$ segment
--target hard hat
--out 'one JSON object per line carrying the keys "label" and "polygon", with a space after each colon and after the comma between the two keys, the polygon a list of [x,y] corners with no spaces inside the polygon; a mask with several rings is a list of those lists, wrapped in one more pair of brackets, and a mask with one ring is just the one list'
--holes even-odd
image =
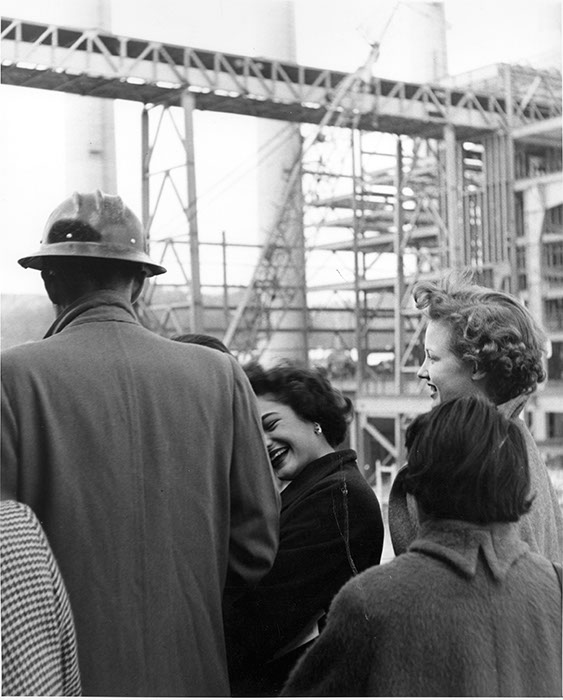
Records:
{"label": "hard hat", "polygon": [[97,189],[94,193],[81,194],[76,192],[56,208],[50,216],[45,227],[39,250],[32,255],[18,260],[19,264],[26,268],[42,270],[44,266],[44,258],[56,256],[79,256],[130,261],[141,264],[149,277],[167,272],[165,268],[152,261],[148,254],[148,242],[139,219],[124,203],[120,196],[106,194]]}

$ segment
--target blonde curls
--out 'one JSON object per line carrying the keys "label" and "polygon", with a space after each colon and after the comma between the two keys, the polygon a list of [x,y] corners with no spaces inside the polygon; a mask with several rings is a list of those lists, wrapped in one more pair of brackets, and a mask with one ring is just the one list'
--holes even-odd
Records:
{"label": "blonde curls", "polygon": [[539,383],[545,380],[546,375],[542,360],[545,349],[546,337],[524,305],[511,295],[473,284],[470,276],[467,272],[457,276],[448,276],[439,283],[423,282],[416,285],[413,294],[416,306],[425,312],[430,319],[447,323],[451,330],[451,350],[457,356],[485,373],[488,397],[497,404],[503,403],[519,395],[533,392]]}

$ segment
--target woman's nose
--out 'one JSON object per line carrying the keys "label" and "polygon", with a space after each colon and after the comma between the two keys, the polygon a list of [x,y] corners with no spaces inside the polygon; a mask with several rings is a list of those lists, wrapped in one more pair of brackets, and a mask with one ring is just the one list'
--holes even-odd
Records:
{"label": "woman's nose", "polygon": [[428,375],[428,371],[426,367],[426,359],[420,367],[417,373],[417,377],[421,379],[426,378],[430,375]]}

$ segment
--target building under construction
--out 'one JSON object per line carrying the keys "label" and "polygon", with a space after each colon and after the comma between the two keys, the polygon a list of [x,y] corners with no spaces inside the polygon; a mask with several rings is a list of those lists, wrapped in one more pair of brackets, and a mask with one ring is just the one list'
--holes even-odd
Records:
{"label": "building under construction", "polygon": [[[191,331],[220,336],[242,361],[255,357],[266,362],[286,356],[325,365],[336,383],[353,398],[357,414],[352,439],[365,474],[383,496],[397,465],[402,462],[403,429],[412,417],[431,405],[416,373],[422,358],[423,323],[410,298],[414,283],[470,266],[483,284],[514,293],[525,302],[549,336],[548,382],[530,400],[526,416],[563,500],[563,243],[562,96],[560,72],[505,64],[432,83],[416,83],[377,78],[378,45],[373,46],[365,64],[351,74],[276,61],[118,36],[99,30],[82,30],[2,18],[2,83],[48,89],[109,100],[124,99],[142,103],[142,155],[143,219],[149,233],[172,198],[185,218],[183,234],[152,238],[152,255],[175,274],[153,279],[137,309],[144,324],[167,337]],[[261,247],[225,239],[212,246],[199,240],[193,130],[193,110],[215,110],[285,122],[293,140],[292,158],[277,206],[277,218]],[[154,165],[165,123],[176,134],[178,147],[171,167]],[[251,258],[254,263],[247,280],[232,282],[233,261]],[[210,280],[201,261],[205,247],[211,247],[221,273]]]}

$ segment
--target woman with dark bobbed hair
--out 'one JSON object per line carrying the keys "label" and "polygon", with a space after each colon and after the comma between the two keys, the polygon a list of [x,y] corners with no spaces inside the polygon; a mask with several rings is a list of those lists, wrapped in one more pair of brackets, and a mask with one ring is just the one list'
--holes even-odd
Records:
{"label": "woman with dark bobbed hair", "polygon": [[195,333],[188,333],[172,337],[171,339],[175,341],[180,342],[199,345],[218,350],[226,354],[230,354],[229,350],[222,341],[214,336],[205,334]]}
{"label": "woman with dark bobbed hair", "polygon": [[[499,412],[509,418],[518,418],[529,397],[546,377],[542,361],[546,339],[530,313],[517,299],[509,294],[473,284],[471,272],[445,276],[440,282],[420,282],[413,288],[414,303],[428,318],[425,339],[425,359],[417,374],[428,385],[433,406],[451,398],[474,395],[486,397],[495,404]],[[530,468],[531,490],[535,500],[530,511],[519,520],[520,536],[535,551],[557,561],[563,561],[563,515],[546,467],[532,436],[523,420],[516,420],[524,440]],[[395,554],[404,552],[417,534],[418,524],[414,505],[404,486],[405,471],[400,470],[392,487],[389,505],[389,526]]]}
{"label": "woman with dark bobbed hair", "polygon": [[353,449],[337,449],[345,439],[352,410],[351,402],[332,387],[322,371],[304,368],[286,362],[266,371],[258,363],[247,366],[245,370],[256,395],[270,459],[281,489],[280,542],[274,566],[252,593],[241,599],[226,615],[227,638],[232,694],[260,697],[277,695],[297,659],[316,637],[332,598],[345,582],[360,571],[380,562],[383,543],[383,526],[379,503],[373,491],[359,471]]}
{"label": "woman with dark bobbed hair", "polygon": [[415,499],[421,525],[419,534],[406,553],[385,564],[367,570],[346,584],[334,600],[319,639],[297,665],[281,695],[290,696],[465,696],[561,697],[561,567],[533,551],[519,537],[518,519],[531,509],[530,478],[524,439],[517,423],[504,417],[485,397],[471,396],[443,402],[414,420],[406,431],[408,456],[404,486]]}

